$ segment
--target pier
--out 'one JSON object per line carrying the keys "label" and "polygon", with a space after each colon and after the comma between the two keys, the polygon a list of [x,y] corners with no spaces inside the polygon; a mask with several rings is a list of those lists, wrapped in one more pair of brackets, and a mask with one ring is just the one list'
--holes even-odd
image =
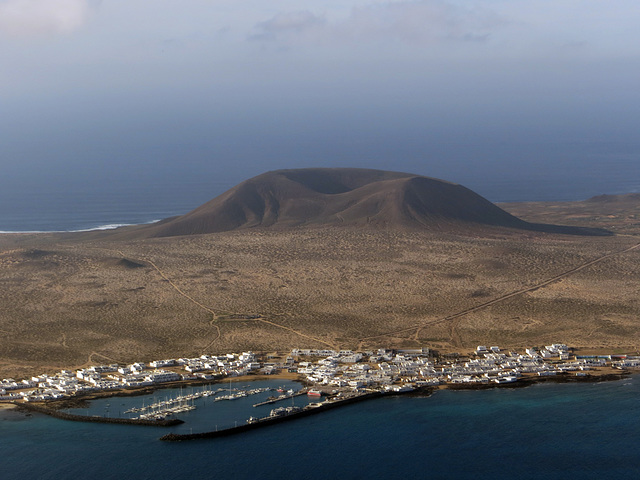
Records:
{"label": "pier", "polygon": [[139,420],[150,419],[160,420],[177,413],[182,413],[193,410],[196,408],[191,402],[197,399],[215,395],[224,389],[212,390],[203,390],[201,391],[179,396],[172,398],[167,398],[163,401],[155,402],[147,406],[135,407],[125,411],[124,414],[133,413],[139,413],[138,417],[134,417]]}
{"label": "pier", "polygon": [[306,394],[307,393],[303,390],[291,394],[283,395],[281,395],[275,398],[269,399],[265,401],[254,404],[253,407],[257,407],[270,404],[274,404],[274,403],[294,398],[298,396],[301,396]]}
{"label": "pier", "polygon": [[182,420],[176,418],[172,419],[143,419],[111,418],[93,415],[79,415],[52,409],[42,405],[38,405],[30,403],[15,404],[19,407],[34,412],[45,414],[55,418],[74,421],[100,423],[154,426],[166,427],[178,425],[184,423]]}
{"label": "pier", "polygon": [[323,412],[328,410],[362,401],[381,397],[388,394],[381,392],[373,392],[352,396],[348,398],[337,400],[327,400],[319,404],[309,405],[300,411],[283,416],[271,416],[258,419],[250,423],[224,429],[207,432],[188,434],[179,434],[171,433],[163,436],[159,440],[168,441],[181,441],[224,437],[249,431],[264,427],[297,419]]}

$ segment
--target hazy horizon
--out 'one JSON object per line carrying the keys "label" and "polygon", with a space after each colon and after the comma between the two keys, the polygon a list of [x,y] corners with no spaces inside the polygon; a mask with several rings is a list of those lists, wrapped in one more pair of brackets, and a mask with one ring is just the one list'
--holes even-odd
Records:
{"label": "hazy horizon", "polygon": [[[322,2],[279,0],[270,3],[196,0],[172,1],[49,0],[0,0],[0,168],[0,186],[7,196],[31,191],[59,193],[68,191],[142,188],[147,190],[174,183],[200,185],[202,202],[209,181],[212,196],[242,180],[269,170],[312,166],[373,168],[411,172],[461,183],[496,201],[515,199],[507,191],[536,199],[532,182],[565,181],[586,185],[583,196],[640,191],[640,142],[637,138],[640,60],[639,3],[628,0],[615,2],[551,0],[425,0]],[[491,198],[491,184],[500,184],[506,193],[500,198]]]}

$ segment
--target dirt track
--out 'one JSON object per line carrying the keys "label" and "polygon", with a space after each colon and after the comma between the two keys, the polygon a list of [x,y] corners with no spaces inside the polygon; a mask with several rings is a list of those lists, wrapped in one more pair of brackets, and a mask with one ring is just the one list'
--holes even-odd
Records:
{"label": "dirt track", "polygon": [[244,350],[270,351],[309,347],[355,348],[359,346],[427,346],[445,351],[470,348],[479,343],[516,347],[555,341],[610,350],[635,349],[640,343],[640,312],[638,240],[632,237],[579,237],[491,230],[476,232],[472,235],[344,229],[295,230],[287,232],[247,231],[188,237],[125,242],[91,240],[79,243],[64,238],[31,236],[19,242],[0,237],[0,330],[6,332],[0,345],[0,371],[3,376],[22,377],[48,369],[69,368],[90,362],[139,360]]}

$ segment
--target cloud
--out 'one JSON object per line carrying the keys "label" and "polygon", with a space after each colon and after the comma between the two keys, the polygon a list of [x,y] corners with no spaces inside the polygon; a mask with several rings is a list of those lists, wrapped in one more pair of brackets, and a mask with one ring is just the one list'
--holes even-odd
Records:
{"label": "cloud", "polygon": [[462,7],[443,0],[419,0],[411,1],[390,2],[355,8],[344,26],[354,34],[360,36],[380,38],[386,38],[419,43],[458,40],[465,41],[486,39],[492,29],[501,23],[500,19],[491,11],[484,9]]}
{"label": "cloud", "polygon": [[85,24],[92,10],[98,3],[94,0],[0,0],[0,31],[14,36],[25,36],[49,34],[65,34],[73,32]]}
{"label": "cloud", "polygon": [[326,20],[321,17],[316,15],[309,11],[297,11],[293,12],[279,14],[268,20],[258,23],[254,28],[255,33],[249,37],[253,40],[275,40],[281,35],[290,33],[297,34],[325,26]]}
{"label": "cloud", "polygon": [[488,40],[494,30],[507,22],[491,9],[479,7],[465,7],[446,0],[400,0],[366,5],[353,8],[348,16],[341,20],[330,22],[308,11],[280,14],[266,21],[258,23],[254,28],[257,33],[250,37],[255,40],[285,40],[293,36],[299,37],[311,30],[326,38],[330,37],[338,40],[350,39],[357,41],[396,41],[421,44],[457,41],[468,42],[480,42]]}

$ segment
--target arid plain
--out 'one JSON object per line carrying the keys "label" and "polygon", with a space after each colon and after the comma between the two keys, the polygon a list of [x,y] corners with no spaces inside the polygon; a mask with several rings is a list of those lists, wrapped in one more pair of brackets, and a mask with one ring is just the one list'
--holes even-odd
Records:
{"label": "arid plain", "polygon": [[254,229],[189,236],[132,240],[52,234],[0,235],[0,375],[19,377],[48,370],[85,365],[194,355],[200,352],[257,351],[283,351],[293,347],[369,348],[426,346],[445,352],[468,350],[481,343],[516,348],[559,341],[591,351],[636,352],[640,347],[640,246],[640,225],[636,220],[639,202],[632,198],[622,202],[580,202],[556,204],[513,204],[501,206],[529,221],[547,220],[550,211],[556,223],[603,227],[622,235],[601,237],[562,235],[498,228],[480,228],[455,232],[386,231],[378,228],[320,227],[282,230]]}

